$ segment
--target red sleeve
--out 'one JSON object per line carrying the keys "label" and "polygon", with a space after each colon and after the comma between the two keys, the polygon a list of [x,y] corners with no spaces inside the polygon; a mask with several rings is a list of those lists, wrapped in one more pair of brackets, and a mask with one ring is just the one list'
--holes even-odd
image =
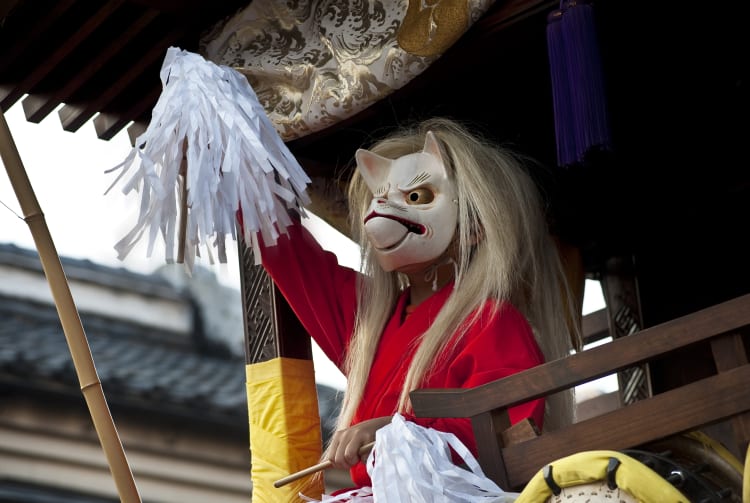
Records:
{"label": "red sleeve", "polygon": [[262,264],[309,334],[337,367],[342,368],[344,352],[352,333],[356,307],[356,297],[355,293],[357,272],[349,268],[339,265],[334,254],[323,249],[308,230],[299,223],[287,228],[288,235],[281,235],[274,246],[265,246],[261,243]]}
{"label": "red sleeve", "polygon": [[[454,350],[445,370],[431,377],[425,387],[464,388],[472,388],[502,378],[538,365],[544,362],[544,357],[535,340],[530,326],[522,314],[509,304],[504,304],[494,316],[489,316],[489,309],[484,309],[479,321],[469,331]],[[476,455],[476,445],[470,419],[446,418],[416,418],[411,415],[410,419],[423,426],[454,433]],[[539,428],[543,427],[544,399],[538,399],[509,409],[510,421],[514,424],[526,418],[532,418]]]}

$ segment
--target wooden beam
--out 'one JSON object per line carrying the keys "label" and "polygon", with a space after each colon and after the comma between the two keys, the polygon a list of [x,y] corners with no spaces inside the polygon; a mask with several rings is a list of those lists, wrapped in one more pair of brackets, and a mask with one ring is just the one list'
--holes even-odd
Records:
{"label": "wooden beam", "polygon": [[[73,5],[76,3],[76,0],[61,0],[53,3],[52,8],[46,11],[42,10],[38,13],[38,22],[34,23],[30,29],[15,39],[10,47],[4,48],[0,55],[0,73],[5,70],[25,51],[34,43],[38,41],[54,22],[58,21],[63,14]],[[8,94],[12,89],[0,90],[0,97]]]}
{"label": "wooden beam", "polygon": [[161,86],[154,86],[151,91],[141,97],[134,105],[130,106],[127,110],[120,113],[100,113],[94,120],[94,125],[98,139],[109,140],[113,137],[130,122],[140,117],[153,108],[161,93]]}
{"label": "wooden beam", "polygon": [[605,338],[610,335],[607,309],[605,308],[591,313],[582,317],[582,335],[584,339],[584,344],[588,344]]}
{"label": "wooden beam", "polygon": [[[750,293],[742,296],[659,325],[645,329],[633,335],[617,339],[611,342],[507,377],[475,388],[454,390],[426,389],[412,391],[410,397],[415,413],[420,417],[469,417],[486,411],[488,404],[492,404],[493,408],[509,407],[554,393],[613,373],[661,356],[688,345],[707,340],[737,328],[750,325]],[[545,379],[539,379],[536,369],[545,368]]]}
{"label": "wooden beam", "polygon": [[0,25],[16,6],[20,0],[4,0],[4,2],[0,4]]}
{"label": "wooden beam", "polygon": [[[718,372],[724,372],[737,367],[748,364],[748,352],[741,335],[737,332],[711,341],[711,349]],[[734,437],[739,443],[736,447],[739,452],[746,452],[748,441],[750,441],[750,411],[740,415],[731,420]]]}
{"label": "wooden beam", "polygon": [[495,439],[494,441],[481,442],[477,444],[478,458],[481,462],[484,473],[501,487],[505,488],[509,486],[509,480],[506,465],[503,461],[502,442],[503,437],[502,432],[511,429],[510,422],[507,413],[494,415],[490,411],[471,417],[472,427],[476,438]]}
{"label": "wooden beam", "polygon": [[308,360],[312,360],[312,351],[311,338],[293,311],[291,307],[275,285],[271,290],[275,332],[275,340],[278,357],[292,358]]}
{"label": "wooden beam", "polygon": [[[205,9],[207,3],[202,0],[130,0],[131,3],[138,4],[164,12],[171,13],[179,13],[184,12],[189,9]],[[214,4],[230,4],[232,3],[225,0],[214,0]]]}
{"label": "wooden beam", "polygon": [[[103,109],[136,79],[140,77],[146,69],[156,61],[165,56],[167,48],[174,43],[187,30],[187,26],[177,26],[158,41],[152,45],[150,49],[139,58],[134,65],[121,75],[112,85],[105,89],[96,98],[89,100],[84,106],[70,105],[65,105],[58,112],[64,130],[73,132],[77,130],[99,111]],[[154,80],[158,79],[158,74],[154,74]]]}
{"label": "wooden beam", "polygon": [[481,18],[476,23],[472,30],[484,36],[505,28],[517,22],[540,12],[553,10],[559,8],[560,2],[552,0],[510,0],[502,2],[496,2],[496,7],[491,7],[489,11]]}
{"label": "wooden beam", "polygon": [[65,102],[110,60],[118,53],[152,21],[159,15],[158,10],[148,9],[128,27],[122,30],[118,35],[114,37],[108,45],[100,50],[92,59],[88,60],[85,66],[77,71],[73,77],[60,89],[50,94],[29,96],[22,102],[26,118],[29,122],[38,123],[56,108],[60,103]]}
{"label": "wooden beam", "polygon": [[244,317],[246,364],[256,363],[279,357],[312,360],[312,345],[310,337],[266,271],[260,266],[255,264],[252,249],[247,246],[239,228],[238,230],[238,251],[240,259],[240,278]]}
{"label": "wooden beam", "polygon": [[[644,444],[668,436],[695,429],[697,424],[709,424],[748,410],[750,402],[750,366],[745,365],[629,405],[616,410],[572,425],[564,429],[546,433],[534,439],[505,447],[503,451],[503,459],[508,470],[508,485],[505,489],[518,487],[524,484],[546,464],[562,457],[586,450],[618,450]],[[697,404],[695,397],[702,397]]]}
{"label": "wooden beam", "polygon": [[141,122],[135,122],[129,126],[127,130],[131,146],[135,146],[136,139],[142,134],[146,131],[148,124]]}
{"label": "wooden beam", "polygon": [[45,60],[38,62],[32,72],[20,83],[13,87],[10,93],[0,96],[0,107],[6,110],[25,94],[32,92],[34,87],[62,62],[65,58],[95,30],[118,8],[123,4],[125,0],[110,0],[81,26]]}

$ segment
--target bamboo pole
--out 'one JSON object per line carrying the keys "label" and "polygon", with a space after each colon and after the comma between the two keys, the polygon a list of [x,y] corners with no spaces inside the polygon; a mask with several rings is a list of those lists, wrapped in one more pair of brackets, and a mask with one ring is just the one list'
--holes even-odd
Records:
{"label": "bamboo pole", "polygon": [[79,380],[80,386],[91,415],[95,428],[109,464],[121,502],[126,503],[140,503],[141,501],[118,434],[113,422],[96,370],[84,330],[76,307],[73,300],[66,277],[42,212],[27,175],[3,113],[0,113],[0,155],[26,221],[32,234],[46,276],[48,281]]}

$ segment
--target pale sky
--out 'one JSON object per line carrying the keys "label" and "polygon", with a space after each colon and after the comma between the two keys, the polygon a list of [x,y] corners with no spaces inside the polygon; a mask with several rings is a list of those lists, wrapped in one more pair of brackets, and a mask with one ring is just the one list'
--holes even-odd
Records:
{"label": "pale sky", "polygon": [[[20,100],[4,114],[11,133],[44,216],[58,254],[66,257],[88,259],[95,263],[149,273],[165,264],[163,247],[157,247],[150,258],[146,256],[145,238],[123,261],[118,260],[114,245],[136,221],[139,200],[136,194],[124,195],[117,186],[105,196],[104,193],[114,180],[115,175],[104,172],[124,160],[131,148],[127,133],[124,129],[109,141],[99,140],[90,121],[75,133],[64,131],[55,111],[37,125],[25,120]],[[0,243],[12,243],[25,248],[36,249],[28,226],[22,218],[20,206],[4,169],[0,177]],[[325,247],[337,253],[342,264],[356,268],[358,260],[357,246],[314,216],[310,228]],[[210,265],[207,260],[198,258],[196,262],[213,270],[221,283],[239,289],[239,272],[235,247],[228,245],[228,263]],[[343,390],[345,379],[316,346],[314,353],[317,381]],[[587,280],[583,314],[603,308],[604,303],[598,283]]]}
{"label": "pale sky", "polygon": [[[93,123],[89,122],[75,133],[64,131],[55,111],[38,124],[26,122],[20,100],[4,114],[59,256],[90,260],[96,263],[149,274],[165,264],[163,247],[157,247],[150,258],[146,256],[146,243],[145,239],[121,262],[113,246],[136,222],[139,200],[134,193],[126,197],[116,185],[105,197],[104,193],[115,179],[115,174],[104,173],[124,160],[131,148],[125,129],[108,141],[97,139]],[[11,243],[24,248],[36,249],[28,224],[23,219],[17,198],[3,166],[0,175],[0,243]],[[350,240],[326,225],[323,221],[313,215],[308,225],[316,236],[324,235],[323,246],[339,254],[340,263],[356,268],[358,260],[357,246]],[[214,271],[221,284],[240,289],[240,283],[236,247],[228,243],[228,264],[210,264],[207,259],[197,258],[196,262]],[[314,356],[317,381],[342,390],[346,379],[315,345]]]}

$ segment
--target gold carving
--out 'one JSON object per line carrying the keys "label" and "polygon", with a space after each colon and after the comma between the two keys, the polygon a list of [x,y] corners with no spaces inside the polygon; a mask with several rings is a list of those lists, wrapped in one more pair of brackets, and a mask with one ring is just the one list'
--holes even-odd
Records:
{"label": "gold carving", "polygon": [[405,51],[421,56],[437,56],[446,51],[466,30],[469,26],[469,11],[468,0],[410,0],[406,15],[401,25],[397,38],[400,45]]}

